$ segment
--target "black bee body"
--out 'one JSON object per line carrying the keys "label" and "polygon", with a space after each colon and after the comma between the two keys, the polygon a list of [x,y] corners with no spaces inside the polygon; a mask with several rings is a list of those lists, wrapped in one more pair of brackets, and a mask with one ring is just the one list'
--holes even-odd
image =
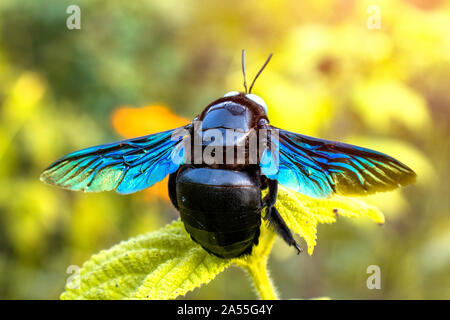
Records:
{"label": "black bee body", "polygon": [[[170,176],[169,193],[173,203],[178,210],[186,228],[192,239],[201,245],[207,251],[223,258],[232,258],[251,252],[253,245],[257,245],[260,232],[261,211],[267,204],[261,197],[261,190],[267,187],[267,180],[260,172],[260,166],[250,163],[248,148],[248,139],[245,143],[244,161],[238,164],[237,155],[237,144],[239,140],[247,138],[252,133],[257,135],[258,129],[268,123],[267,115],[263,107],[242,94],[237,94],[218,99],[205,108],[198,118],[201,127],[192,129],[191,136],[202,138],[210,130],[217,130],[223,134],[224,138],[219,147],[223,148],[222,156],[207,164],[203,161],[197,165],[191,164],[182,166]],[[238,134],[238,138],[233,141],[225,141],[225,133],[227,129]],[[227,154],[231,147],[233,154],[233,161],[226,161]],[[201,151],[211,142],[206,142],[202,139],[201,144]],[[192,143],[191,159],[194,159],[194,143]]]}
{"label": "black bee body", "polygon": [[263,204],[261,197],[261,185],[259,177],[253,172],[206,168],[183,167],[177,176],[176,183],[176,194],[179,213],[187,231],[193,240],[200,244],[207,251],[224,258],[236,257],[246,253],[250,253],[253,245],[258,243],[261,215],[261,211]]}

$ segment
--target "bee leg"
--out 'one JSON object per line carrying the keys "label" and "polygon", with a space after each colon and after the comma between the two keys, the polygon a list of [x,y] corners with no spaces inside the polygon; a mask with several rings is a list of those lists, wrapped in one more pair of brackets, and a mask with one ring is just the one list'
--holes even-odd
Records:
{"label": "bee leg", "polygon": [[268,179],[268,185],[269,189],[268,194],[264,197],[263,202],[266,207],[266,214],[264,218],[269,222],[269,226],[273,228],[273,229],[288,245],[293,246],[297,249],[297,254],[299,254],[302,250],[299,245],[295,240],[290,230],[275,207],[277,193],[278,187],[278,183],[276,180],[272,180]]}
{"label": "bee leg", "polygon": [[168,188],[169,197],[172,203],[177,210],[179,209],[177,201],[176,188],[176,180],[178,172],[178,169],[177,171],[169,175]]}

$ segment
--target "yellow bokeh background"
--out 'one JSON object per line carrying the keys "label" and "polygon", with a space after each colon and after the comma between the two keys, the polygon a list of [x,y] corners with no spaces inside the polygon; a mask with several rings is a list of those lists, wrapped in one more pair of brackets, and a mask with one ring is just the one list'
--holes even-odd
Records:
{"label": "yellow bokeh background", "polygon": [[[450,299],[450,206],[448,192],[450,176],[450,4],[445,0],[358,1],[354,0],[278,1],[199,1],[195,0],[76,1],[81,10],[81,30],[68,30],[66,8],[73,3],[65,0],[17,1],[5,0],[0,5],[0,299],[56,299],[72,273],[66,271],[70,265],[80,266],[93,254],[132,236],[157,229],[179,216],[168,201],[165,183],[127,197],[112,193],[87,194],[65,191],[40,183],[39,174],[50,163],[66,153],[90,146],[177,127],[193,119],[207,104],[231,90],[243,90],[240,51],[246,49],[247,77],[253,77],[271,51],[275,55],[253,88],[268,104],[271,123],[282,128],[313,136],[353,143],[385,152],[399,159],[418,173],[417,184],[403,189],[364,198],[385,212],[387,222],[381,227],[368,220],[351,221],[341,217],[335,225],[321,225],[318,230],[318,243],[313,256],[298,255],[278,239],[268,264],[282,298],[311,298],[325,296],[335,299]],[[189,299],[250,299],[255,297],[244,273],[237,268],[230,268],[209,284],[188,294]],[[379,265],[382,277],[380,290],[369,290],[366,285],[369,265]],[[379,17],[379,28],[372,22]]]}

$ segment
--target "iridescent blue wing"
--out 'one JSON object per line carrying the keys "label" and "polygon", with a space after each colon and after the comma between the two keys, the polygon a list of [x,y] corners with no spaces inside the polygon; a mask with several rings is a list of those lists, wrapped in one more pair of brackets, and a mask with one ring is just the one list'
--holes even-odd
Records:
{"label": "iridescent blue wing", "polygon": [[119,193],[124,194],[133,193],[151,186],[169,174],[175,172],[184,160],[184,153],[183,140],[188,134],[189,124],[188,126],[145,136],[93,147],[71,153],[59,159],[41,173],[41,181],[71,190],[91,192],[107,191],[114,190]]}
{"label": "iridescent blue wing", "polygon": [[385,154],[372,150],[348,144],[315,138],[272,127],[272,131],[279,132],[273,135],[268,149],[263,153],[260,166],[263,174],[271,179],[275,179],[286,187],[312,197],[327,197],[333,194],[348,195],[364,195],[382,191],[388,191],[414,182],[416,175],[411,169],[397,160]]}

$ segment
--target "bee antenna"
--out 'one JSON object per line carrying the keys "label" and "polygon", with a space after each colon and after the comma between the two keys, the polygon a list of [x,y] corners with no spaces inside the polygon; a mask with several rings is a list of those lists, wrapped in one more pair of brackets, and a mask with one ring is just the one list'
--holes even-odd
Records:
{"label": "bee antenna", "polygon": [[259,71],[255,77],[249,89],[249,93],[251,93],[253,86],[256,80],[267,65],[271,58],[273,54],[271,53],[270,53],[267,59],[264,64]]}
{"label": "bee antenna", "polygon": [[247,90],[246,78],[245,61],[245,49],[243,49],[242,52],[242,68],[244,81],[243,85],[244,83],[245,93],[249,92]]}

